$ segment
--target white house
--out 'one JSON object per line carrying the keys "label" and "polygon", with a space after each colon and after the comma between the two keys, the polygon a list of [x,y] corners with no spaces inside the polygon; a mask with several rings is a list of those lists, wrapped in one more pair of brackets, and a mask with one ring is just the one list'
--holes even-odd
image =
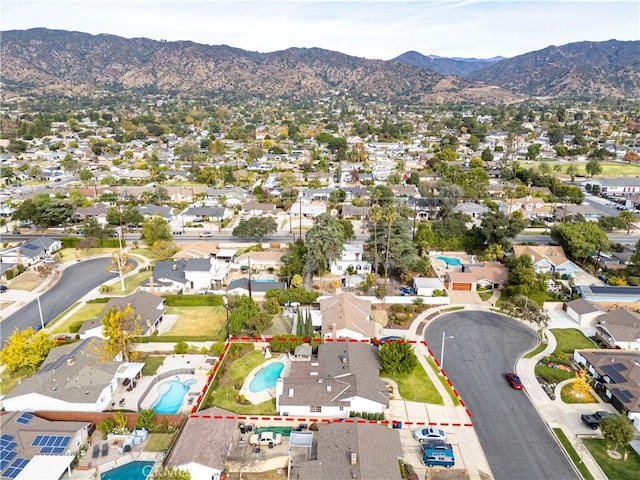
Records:
{"label": "white house", "polygon": [[291,206],[289,210],[289,214],[295,216],[300,216],[301,213],[303,217],[315,217],[327,211],[327,207],[325,203],[296,202]]}
{"label": "white house", "polygon": [[569,260],[560,246],[541,245],[536,246],[518,245],[514,245],[513,249],[515,256],[528,255],[531,259],[532,265],[536,273],[547,273],[553,275],[557,275],[571,277],[577,271],[581,269],[578,266]]}
{"label": "white house", "polygon": [[351,266],[354,274],[365,275],[371,272],[372,269],[371,264],[363,259],[363,245],[355,245],[345,244],[340,258],[331,262],[330,268],[330,272],[335,275],[345,275]]}
{"label": "white house", "polygon": [[60,346],[52,349],[37,373],[21,382],[2,399],[2,405],[6,411],[63,411],[100,412],[110,407],[113,393],[121,380],[134,378],[142,369],[144,363],[130,363],[111,361],[101,361],[101,354],[104,350],[105,340],[94,337],[72,344]]}
{"label": "white house", "polygon": [[627,350],[640,350],[640,315],[637,314],[624,308],[619,308],[602,314],[597,318],[596,331],[596,338],[608,348]]}
{"label": "white house", "polygon": [[141,290],[152,293],[175,293],[179,292],[188,293],[206,290],[212,288],[217,289],[221,288],[229,273],[230,264],[211,257],[209,258],[197,258],[179,259],[171,261],[156,261],[152,277],[139,286]]}
{"label": "white house", "polygon": [[308,361],[300,361],[292,362],[290,376],[278,379],[276,386],[276,408],[280,416],[287,416],[348,418],[351,411],[359,412],[382,413],[389,405],[389,398],[385,383],[378,376],[380,366],[377,348],[370,344],[329,342],[319,345],[317,358],[312,358]]}
{"label": "white house", "polygon": [[51,255],[62,248],[62,242],[58,239],[53,239],[46,237],[40,237],[28,241],[20,245],[8,248],[0,252],[0,263],[17,264],[22,264],[28,266],[32,265],[46,256]]}

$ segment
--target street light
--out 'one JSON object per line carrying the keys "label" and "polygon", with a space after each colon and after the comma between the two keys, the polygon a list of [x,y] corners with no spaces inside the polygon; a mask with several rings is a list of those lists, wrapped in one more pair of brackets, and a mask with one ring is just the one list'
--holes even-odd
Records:
{"label": "street light", "polygon": [[445,331],[443,331],[442,337],[441,356],[440,362],[441,370],[444,371],[444,358],[445,340],[448,339],[453,339],[456,337],[452,336],[447,336],[445,335]]}

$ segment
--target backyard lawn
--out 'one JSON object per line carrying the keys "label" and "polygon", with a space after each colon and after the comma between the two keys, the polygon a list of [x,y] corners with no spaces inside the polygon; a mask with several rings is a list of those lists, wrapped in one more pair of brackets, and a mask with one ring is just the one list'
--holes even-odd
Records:
{"label": "backyard lawn", "polygon": [[219,372],[215,382],[217,384],[210,389],[205,399],[201,408],[207,408],[214,405],[227,410],[240,414],[259,414],[272,415],[276,414],[275,403],[275,399],[256,405],[251,404],[243,405],[236,401],[236,397],[247,376],[253,369],[266,361],[266,360],[260,351],[250,351],[245,347],[239,354],[239,358],[233,360],[231,364],[225,363],[233,359],[233,354],[228,356],[232,358],[226,358],[221,371]]}
{"label": "backyard lawn", "polygon": [[[444,405],[444,401],[433,383],[424,370],[421,364],[418,364],[410,374],[406,374],[387,376],[397,384],[401,396],[403,400],[440,405]],[[384,373],[381,378],[385,378]]]}
{"label": "backyard lawn", "polygon": [[160,366],[163,364],[165,357],[163,356],[149,356],[144,359],[144,366],[141,372],[143,376],[150,376],[155,375]]}
{"label": "backyard lawn", "polygon": [[561,352],[567,354],[573,354],[575,349],[586,349],[597,348],[597,346],[578,329],[552,329],[550,330],[556,339],[557,345],[554,354]]}
{"label": "backyard lawn", "polygon": [[177,336],[212,336],[224,329],[226,322],[226,309],[222,306],[197,306],[193,307],[177,306],[167,307],[166,314],[179,315],[178,319],[168,332],[162,335]]}
{"label": "backyard lawn", "polygon": [[149,435],[149,438],[146,443],[144,447],[144,451],[158,452],[167,451],[171,444],[172,439],[175,434],[161,434],[155,433]]}

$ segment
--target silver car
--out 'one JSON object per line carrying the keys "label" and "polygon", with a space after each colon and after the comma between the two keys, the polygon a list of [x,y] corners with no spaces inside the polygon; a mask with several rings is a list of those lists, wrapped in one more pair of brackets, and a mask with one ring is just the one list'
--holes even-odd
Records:
{"label": "silver car", "polygon": [[413,435],[414,439],[420,442],[424,442],[436,440],[446,440],[447,436],[446,432],[440,429],[429,427],[424,428],[413,431]]}

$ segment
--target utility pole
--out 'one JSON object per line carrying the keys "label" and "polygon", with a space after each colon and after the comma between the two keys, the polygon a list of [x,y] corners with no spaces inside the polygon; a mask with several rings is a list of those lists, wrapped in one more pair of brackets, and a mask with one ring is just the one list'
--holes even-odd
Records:
{"label": "utility pole", "polygon": [[299,238],[302,238],[302,198],[300,194],[299,201]]}
{"label": "utility pole", "polygon": [[251,267],[251,263],[250,254],[248,257],[248,286],[249,298],[252,298],[252,294]]}

